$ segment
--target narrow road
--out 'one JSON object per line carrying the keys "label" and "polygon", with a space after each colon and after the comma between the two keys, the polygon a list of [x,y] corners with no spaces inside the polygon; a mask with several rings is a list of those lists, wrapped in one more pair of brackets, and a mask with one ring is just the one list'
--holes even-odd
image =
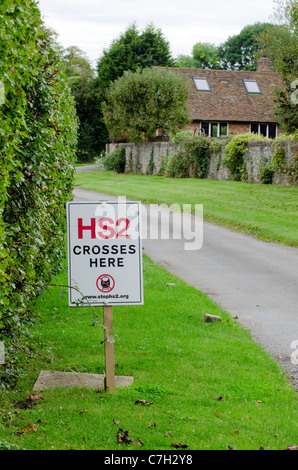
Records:
{"label": "narrow road", "polygon": [[[213,224],[203,222],[203,243],[201,249],[185,251],[184,247],[185,239],[151,239],[147,237],[143,241],[144,252],[154,261],[164,267],[170,272],[206,294],[238,320],[244,327],[250,330],[253,337],[285,370],[298,390],[298,367],[297,362],[298,354],[298,321],[298,250],[272,243],[263,242],[246,235],[240,234]],[[116,197],[75,188],[74,193],[75,201],[117,200]],[[145,209],[146,215],[150,211]]]}

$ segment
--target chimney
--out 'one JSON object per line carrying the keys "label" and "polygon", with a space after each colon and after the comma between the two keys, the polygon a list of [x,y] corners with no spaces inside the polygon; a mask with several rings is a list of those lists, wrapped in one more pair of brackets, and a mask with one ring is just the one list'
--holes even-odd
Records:
{"label": "chimney", "polygon": [[271,72],[271,62],[269,58],[265,55],[263,55],[258,61],[258,66],[257,71],[260,72]]}

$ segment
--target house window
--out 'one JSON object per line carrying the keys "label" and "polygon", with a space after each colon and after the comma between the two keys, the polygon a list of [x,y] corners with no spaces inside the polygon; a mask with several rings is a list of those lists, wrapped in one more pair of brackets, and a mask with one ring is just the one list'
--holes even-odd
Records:
{"label": "house window", "polygon": [[200,91],[211,91],[207,78],[203,77],[193,77],[193,80],[197,90]]}
{"label": "house window", "polygon": [[224,136],[228,135],[228,124],[226,123],[219,123],[215,122],[201,121],[200,133],[210,137],[217,137]]}
{"label": "house window", "polygon": [[205,134],[207,137],[209,134],[209,122],[201,122],[201,134]]}
{"label": "house window", "polygon": [[261,91],[257,81],[256,80],[252,80],[244,79],[244,84],[248,93],[259,94],[261,93]]}
{"label": "house window", "polygon": [[250,131],[259,135],[273,139],[277,136],[277,126],[276,124],[252,123],[250,126]]}

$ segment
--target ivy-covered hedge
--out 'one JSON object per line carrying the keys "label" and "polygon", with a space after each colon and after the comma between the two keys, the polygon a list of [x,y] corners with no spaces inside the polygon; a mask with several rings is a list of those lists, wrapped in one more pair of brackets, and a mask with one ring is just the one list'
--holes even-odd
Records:
{"label": "ivy-covered hedge", "polygon": [[207,171],[212,149],[214,145],[212,140],[208,137],[198,135],[188,131],[181,131],[174,136],[173,140],[177,145],[177,150],[168,163],[165,172],[170,177],[186,178],[190,177],[197,178],[205,178]]}
{"label": "ivy-covered hedge", "polygon": [[0,80],[4,86],[4,102],[0,102],[0,305],[0,340],[2,333],[14,331],[27,313],[31,302],[42,290],[53,274],[60,268],[64,244],[65,222],[65,202],[71,198],[75,157],[77,122],[73,101],[64,76],[60,71],[60,60],[53,44],[50,32],[44,28],[36,2],[32,0],[1,0],[0,9]]}

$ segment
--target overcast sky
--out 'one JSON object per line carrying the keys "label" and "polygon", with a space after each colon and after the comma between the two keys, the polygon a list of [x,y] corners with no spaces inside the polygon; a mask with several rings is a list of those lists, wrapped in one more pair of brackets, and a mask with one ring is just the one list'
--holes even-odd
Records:
{"label": "overcast sky", "polygon": [[58,33],[58,41],[64,48],[74,44],[85,52],[94,65],[104,49],[108,48],[113,40],[118,38],[132,23],[136,23],[139,29],[143,30],[150,22],[162,30],[164,36],[169,43],[172,54],[175,58],[180,54],[191,55],[193,45],[198,42],[209,42],[216,45],[223,43],[228,37],[239,33],[244,26],[258,22],[270,22],[275,6],[275,0],[157,0],[39,0],[39,6],[44,22]]}

